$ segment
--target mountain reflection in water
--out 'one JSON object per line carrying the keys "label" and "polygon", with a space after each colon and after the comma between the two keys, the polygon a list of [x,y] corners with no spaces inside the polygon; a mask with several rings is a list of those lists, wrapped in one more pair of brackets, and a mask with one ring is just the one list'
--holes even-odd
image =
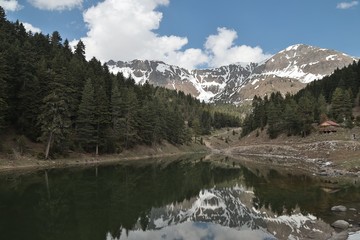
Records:
{"label": "mountain reflection in water", "polygon": [[[123,240],[127,239],[132,240],[156,239],[173,240],[193,239],[212,240],[224,239],[228,240],[249,239],[256,239],[271,240],[276,239],[271,235],[261,230],[254,230],[248,229],[239,231],[239,230],[230,228],[215,224],[210,223],[192,222],[185,222],[179,224],[175,226],[169,226],[157,231],[146,231],[138,230],[132,231],[128,236],[124,230],[118,239]],[[113,240],[114,238],[108,233],[106,240]]]}
{"label": "mountain reflection in water", "polygon": [[301,239],[304,235],[320,239],[317,234],[331,231],[329,224],[334,216],[329,213],[330,206],[345,203],[351,208],[360,198],[359,188],[349,187],[332,194],[322,191],[319,182],[304,176],[282,175],[275,171],[270,171],[266,174],[261,174],[256,170],[250,170],[237,164],[221,165],[203,161],[199,158],[183,157],[179,159],[153,161],[129,162],[112,166],[93,167],[84,169],[54,169],[25,175],[12,173],[0,176],[0,233],[1,239],[49,240],[53,239],[84,240],[127,239],[275,239],[286,239],[290,237]]}

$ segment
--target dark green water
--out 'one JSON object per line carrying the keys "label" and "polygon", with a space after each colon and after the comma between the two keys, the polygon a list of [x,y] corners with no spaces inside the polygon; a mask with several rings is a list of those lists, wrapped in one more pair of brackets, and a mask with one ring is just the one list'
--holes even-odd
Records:
{"label": "dark green water", "polygon": [[267,219],[270,215],[261,214],[264,209],[277,216],[285,215],[290,216],[296,211],[305,216],[310,215],[329,223],[339,217],[329,210],[331,206],[343,204],[349,207],[360,208],[360,189],[353,186],[344,187],[335,193],[327,193],[322,190],[322,183],[305,176],[283,175],[275,171],[269,171],[266,176],[260,176],[255,171],[243,167],[221,166],[189,158],[185,158],[169,163],[134,164],[94,167],[83,169],[56,169],[25,174],[13,174],[0,175],[0,240],[15,240],[20,239],[33,240],[94,240],[117,239],[275,239],[267,230]]}

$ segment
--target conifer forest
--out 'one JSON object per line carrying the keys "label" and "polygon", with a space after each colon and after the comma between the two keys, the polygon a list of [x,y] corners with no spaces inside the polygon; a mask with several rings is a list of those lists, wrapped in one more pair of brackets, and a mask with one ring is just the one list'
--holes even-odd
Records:
{"label": "conifer forest", "polygon": [[44,146],[44,158],[57,154],[65,156],[67,152],[72,151],[95,153],[117,153],[141,144],[146,145],[152,145],[167,141],[172,144],[186,144],[196,140],[198,136],[209,133],[212,128],[231,127],[240,126],[240,117],[217,110],[212,106],[183,93],[159,87],[155,87],[147,83],[141,86],[136,84],[132,77],[126,78],[121,74],[115,75],[109,72],[108,67],[95,58],[87,61],[85,57],[86,45],[80,40],[74,49],[71,48],[68,39],[63,40],[59,32],[55,31],[50,35],[27,32],[22,24],[18,21],[14,23],[7,21],[4,9],[0,8],[0,135],[5,134],[10,129],[15,129],[18,136],[24,136],[35,142],[41,142]]}

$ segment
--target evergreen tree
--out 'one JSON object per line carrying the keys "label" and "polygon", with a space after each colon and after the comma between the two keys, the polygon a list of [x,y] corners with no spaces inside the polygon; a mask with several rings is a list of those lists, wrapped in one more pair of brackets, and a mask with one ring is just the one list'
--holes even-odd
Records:
{"label": "evergreen tree", "polygon": [[0,5],[0,23],[2,23],[6,21],[6,16],[5,11]]}
{"label": "evergreen tree", "polygon": [[[6,89],[7,87],[6,80],[8,77],[8,73],[7,68],[3,54],[0,53],[0,132],[1,134],[1,130],[5,128],[6,124],[6,116],[8,107],[7,100]],[[1,11],[1,7],[0,6],[0,11]]]}
{"label": "evergreen tree", "polygon": [[107,136],[107,131],[110,125],[111,118],[108,99],[106,95],[105,90],[102,86],[100,86],[95,89],[94,101],[95,99],[94,110],[94,119],[96,126],[96,132],[95,137],[96,141],[95,152],[97,156],[99,153],[99,147],[105,147],[106,143]]}
{"label": "evergreen tree", "polygon": [[284,113],[285,128],[288,136],[295,135],[299,134],[300,132],[300,126],[299,128],[300,123],[298,114],[298,107],[296,102],[292,99],[291,99],[286,103]]}
{"label": "evergreen tree", "polygon": [[152,102],[151,101],[148,101],[144,102],[142,107],[139,112],[139,121],[138,119],[139,132],[138,132],[142,142],[148,145],[152,145],[155,141],[156,132],[158,131],[158,125],[156,115],[156,110],[153,106]]}
{"label": "evergreen tree", "polygon": [[121,104],[122,100],[118,86],[119,85],[115,82],[114,81],[111,96],[111,121],[112,135],[112,139],[115,144],[117,149],[120,140],[121,130],[121,121],[122,113]]}
{"label": "evergreen tree", "polygon": [[38,118],[39,123],[41,126],[41,140],[46,141],[45,159],[48,159],[50,151],[50,149],[54,142],[58,143],[58,144],[66,138],[68,134],[68,129],[70,125],[70,118],[68,109],[68,105],[66,102],[66,96],[64,96],[60,84],[59,88],[55,90],[43,99],[43,105],[41,108],[41,112]]}
{"label": "evergreen tree", "polygon": [[204,110],[201,115],[201,126],[202,130],[201,131],[202,135],[207,135],[211,133],[212,118],[210,112],[206,110]]}
{"label": "evergreen tree", "polygon": [[59,32],[58,31],[54,31],[52,34],[50,41],[51,41],[51,45],[53,46],[54,50],[59,49],[62,45],[62,39]]}
{"label": "evergreen tree", "polygon": [[85,84],[80,105],[79,106],[77,124],[77,138],[81,148],[86,150],[95,149],[97,142],[96,135],[97,133],[95,115],[95,91],[91,79],[88,79]]}
{"label": "evergreen tree", "polygon": [[122,134],[121,136],[121,141],[126,149],[134,146],[138,143],[139,139],[138,133],[137,128],[138,130],[138,100],[133,88],[122,87],[120,91],[121,95],[123,96],[121,106],[122,112],[120,121]]}
{"label": "evergreen tree", "polygon": [[254,120],[252,124],[253,125],[252,128],[255,129],[260,127],[262,129],[265,127],[267,122],[266,115],[265,103],[264,102],[260,97],[255,96],[253,100],[253,105],[252,103],[253,111],[253,118]]}
{"label": "evergreen tree", "polygon": [[304,137],[311,133],[312,128],[312,124],[314,121],[314,107],[313,103],[315,102],[313,97],[311,96],[309,92],[305,92],[305,93],[299,100],[298,107],[299,115],[301,126],[301,135]]}
{"label": "evergreen tree", "polygon": [[30,42],[26,41],[22,49],[18,54],[19,58],[15,66],[15,72],[14,76],[16,79],[12,89],[11,90],[12,95],[16,100],[11,110],[13,114],[13,117],[17,118],[17,128],[20,133],[24,134],[34,141],[40,136],[40,129],[37,124],[37,119],[39,114],[40,106],[42,105],[41,101],[46,94],[40,92],[42,88],[36,75],[36,65],[35,65],[37,56],[35,56],[33,47]]}
{"label": "evergreen tree", "polygon": [[331,111],[333,118],[340,123],[344,122],[346,126],[351,127],[352,127],[352,117],[353,119],[352,112],[352,105],[351,95],[349,91],[350,90],[344,90],[340,88],[336,88],[332,98]]}
{"label": "evergreen tree", "polygon": [[320,94],[317,100],[317,103],[315,107],[315,120],[321,123],[322,121],[321,116],[326,116],[328,114],[327,107],[326,99],[325,99],[324,95]]}
{"label": "evergreen tree", "polygon": [[201,127],[200,122],[198,118],[196,118],[192,121],[191,126],[193,130],[194,138],[195,143],[197,140],[197,136],[198,138],[201,134]]}
{"label": "evergreen tree", "polygon": [[268,126],[267,133],[268,133],[270,138],[276,138],[279,134],[281,132],[280,109],[272,102],[270,102],[270,103],[267,110],[268,114]]}
{"label": "evergreen tree", "polygon": [[74,52],[74,53],[77,58],[82,60],[85,61],[85,46],[84,44],[80,39],[76,46]]}

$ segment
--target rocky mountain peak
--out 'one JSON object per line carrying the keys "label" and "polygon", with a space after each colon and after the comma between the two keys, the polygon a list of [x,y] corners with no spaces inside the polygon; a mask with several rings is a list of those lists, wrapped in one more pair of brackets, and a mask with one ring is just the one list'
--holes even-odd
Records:
{"label": "rocky mountain peak", "polygon": [[146,81],[156,86],[162,86],[171,89],[181,90],[207,102],[214,101],[228,102],[236,104],[247,100],[251,100],[255,95],[262,96],[268,95],[275,91],[279,91],[284,94],[288,92],[295,93],[305,86],[308,83],[328,75],[332,74],[335,69],[345,67],[358,59],[337,51],[301,44],[297,44],[288,47],[274,55],[267,60],[261,63],[237,63],[217,68],[201,69],[191,71],[177,66],[169,65],[161,61],[139,60],[134,60],[129,62],[117,61],[108,61],[109,70],[115,73],[122,72],[125,77],[132,76],[137,84],[142,84]]}
{"label": "rocky mountain peak", "polygon": [[291,77],[299,80],[303,83],[308,83],[316,79],[319,79],[332,73],[337,68],[341,68],[349,64],[356,59],[337,51],[301,44],[297,44],[289,47],[281,51],[266,61],[264,68],[264,73],[273,74],[282,77]]}

